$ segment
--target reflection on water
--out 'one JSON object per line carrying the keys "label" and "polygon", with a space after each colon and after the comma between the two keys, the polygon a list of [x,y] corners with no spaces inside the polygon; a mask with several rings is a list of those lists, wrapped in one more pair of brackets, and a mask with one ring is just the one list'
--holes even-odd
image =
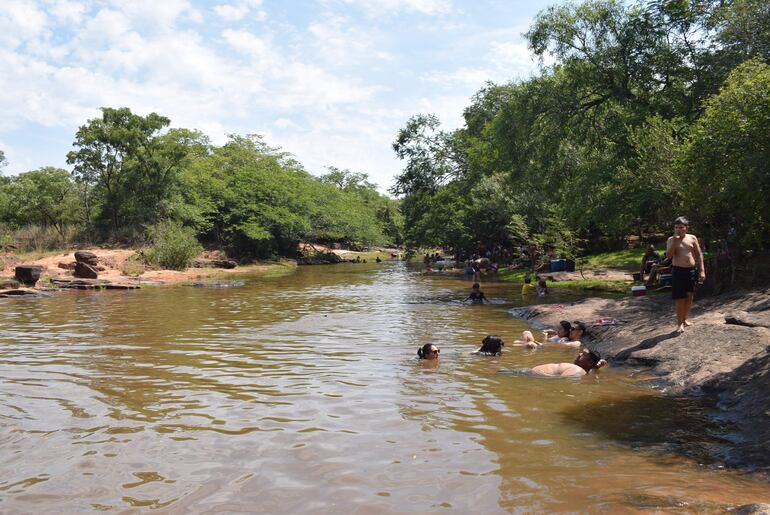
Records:
{"label": "reflection on water", "polygon": [[[401,264],[351,265],[300,268],[294,276],[252,280],[239,289],[155,288],[132,292],[71,292],[40,300],[0,300],[0,512],[39,512],[120,511],[131,508],[169,512],[426,512],[651,511],[714,510],[769,498],[770,488],[765,483],[703,465],[700,459],[678,457],[682,448],[722,445],[703,431],[704,408],[693,401],[664,398],[627,380],[628,370],[603,370],[598,378],[556,381],[496,374],[498,370],[573,359],[574,350],[553,348],[532,352],[510,347],[501,358],[469,356],[485,334],[495,333],[512,342],[526,326],[506,312],[521,301],[516,288],[502,283],[483,284],[494,305],[462,305],[470,283],[448,277],[420,275]],[[415,350],[428,341],[442,346],[440,364],[418,362]]]}

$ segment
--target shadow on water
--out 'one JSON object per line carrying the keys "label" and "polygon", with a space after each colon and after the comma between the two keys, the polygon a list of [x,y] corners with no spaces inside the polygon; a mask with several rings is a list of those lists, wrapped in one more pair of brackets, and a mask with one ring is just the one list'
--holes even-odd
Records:
{"label": "shadow on water", "polygon": [[723,468],[725,455],[729,450],[730,442],[719,435],[725,434],[725,424],[715,421],[712,415],[715,405],[706,399],[659,396],[650,395],[627,398],[603,399],[569,407],[560,413],[565,423],[578,426],[580,430],[601,436],[605,445],[617,444],[637,450],[657,454],[663,462],[673,454],[695,460],[698,464],[718,468]]}

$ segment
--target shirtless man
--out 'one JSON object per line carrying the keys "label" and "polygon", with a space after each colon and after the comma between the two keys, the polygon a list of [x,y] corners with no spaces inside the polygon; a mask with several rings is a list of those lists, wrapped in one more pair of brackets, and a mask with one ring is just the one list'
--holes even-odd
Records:
{"label": "shirtless man", "polygon": [[672,296],[675,301],[676,314],[678,326],[676,331],[681,334],[691,323],[687,320],[693,301],[696,267],[696,262],[699,269],[698,282],[703,282],[705,278],[704,266],[702,253],[697,239],[694,235],[686,233],[690,222],[684,217],[678,217],[674,222],[674,235],[668,238],[666,252],[666,256],[672,260]]}
{"label": "shirtless man", "polygon": [[552,363],[536,366],[531,369],[531,373],[534,375],[552,377],[578,377],[585,376],[593,370],[598,369],[606,365],[606,361],[600,358],[600,356],[586,348],[581,351],[573,363]]}

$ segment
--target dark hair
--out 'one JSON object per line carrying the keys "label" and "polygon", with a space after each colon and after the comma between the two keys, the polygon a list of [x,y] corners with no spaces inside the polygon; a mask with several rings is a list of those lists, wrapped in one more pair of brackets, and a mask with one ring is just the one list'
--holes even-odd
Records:
{"label": "dark hair", "polygon": [[478,283],[474,283],[472,286],[473,289],[480,288],[480,284]]}
{"label": "dark hair", "polygon": [[678,217],[674,220],[674,225],[684,225],[689,226],[689,221],[686,217],[682,216]]}
{"label": "dark hair", "polygon": [[577,329],[581,330],[583,334],[586,334],[587,330],[585,324],[579,321],[573,321],[571,329]]}
{"label": "dark hair", "polygon": [[529,276],[525,276],[524,281],[526,283],[531,283],[531,277]]}
{"label": "dark hair", "polygon": [[482,341],[482,345],[477,352],[482,354],[495,355],[500,355],[502,352],[502,347],[505,345],[500,336],[494,335],[487,335]]}
{"label": "dark hair", "polygon": [[566,320],[562,320],[560,323],[560,325],[568,335],[572,327],[570,322]]}
{"label": "dark hair", "polygon": [[547,288],[546,280],[544,279],[540,279],[538,282],[538,286],[542,287],[543,288]]}
{"label": "dark hair", "polygon": [[431,343],[427,343],[422,346],[422,347],[418,349],[417,353],[419,358],[422,359],[427,359],[427,356],[430,355],[431,348],[435,345]]}

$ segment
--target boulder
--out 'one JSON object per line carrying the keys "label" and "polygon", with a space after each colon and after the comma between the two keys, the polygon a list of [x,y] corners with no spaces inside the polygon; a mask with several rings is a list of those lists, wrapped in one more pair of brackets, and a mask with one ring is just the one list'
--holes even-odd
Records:
{"label": "boulder", "polygon": [[91,279],[98,279],[98,275],[97,271],[94,266],[93,266],[84,262],[77,261],[74,272],[74,276],[78,278]]}
{"label": "boulder", "polygon": [[39,280],[42,271],[42,267],[36,266],[21,265],[15,268],[15,278],[21,283],[25,285],[32,286]]}
{"label": "boulder", "polygon": [[57,264],[58,268],[66,270],[74,270],[77,262],[60,262]]}
{"label": "boulder", "polygon": [[216,267],[214,268],[232,269],[237,266],[237,262],[233,260],[225,259],[216,259],[211,261],[211,266]]}
{"label": "boulder", "polygon": [[78,251],[73,255],[78,263],[84,263],[88,265],[94,266],[98,265],[99,258],[94,253],[85,251]]}

